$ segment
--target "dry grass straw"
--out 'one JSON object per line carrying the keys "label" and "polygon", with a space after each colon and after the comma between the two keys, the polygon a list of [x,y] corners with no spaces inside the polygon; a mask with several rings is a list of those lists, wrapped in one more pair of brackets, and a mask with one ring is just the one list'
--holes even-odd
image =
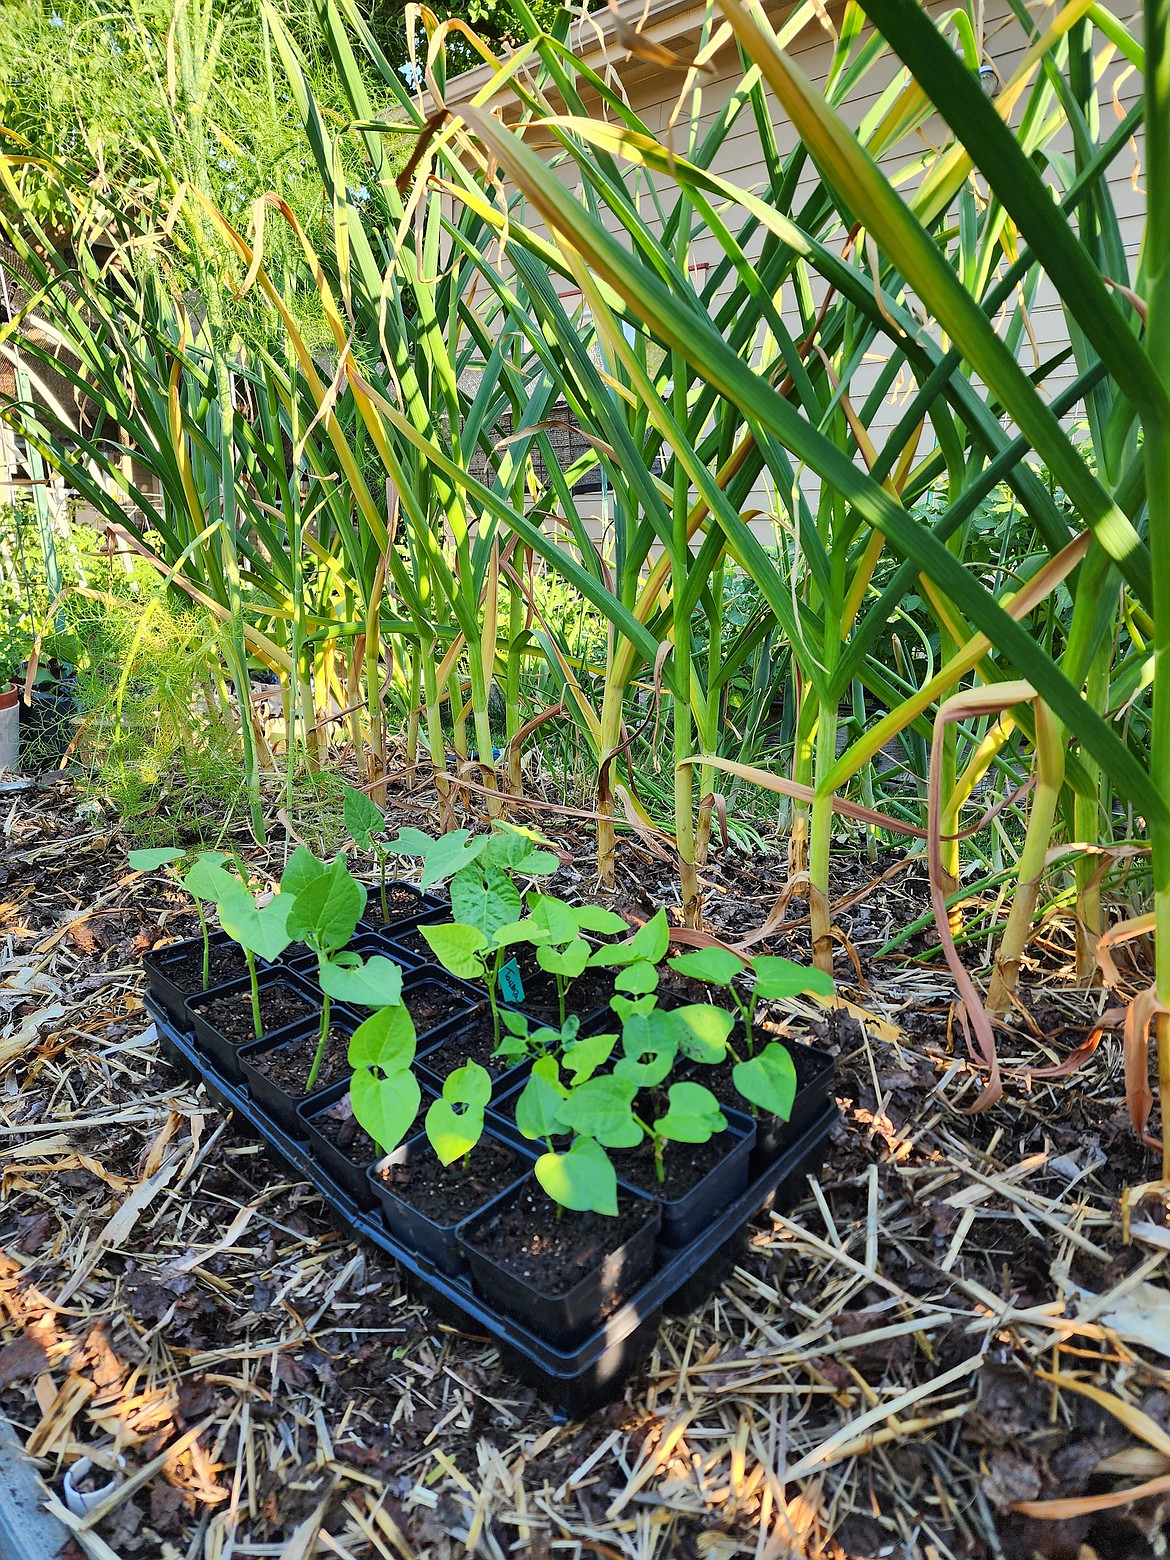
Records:
{"label": "dry grass straw", "polygon": [[[1163,1200],[1156,1189],[1128,1211],[1128,1246],[1119,1213],[1120,1187],[1145,1160],[1108,1126],[1122,1096],[1115,1042],[1109,1036],[1076,1081],[1007,1100],[986,1118],[955,1113],[980,1085],[949,1037],[947,984],[933,972],[893,969],[886,985],[845,993],[880,1022],[840,1030],[846,1123],[823,1173],[790,1212],[759,1219],[743,1262],[698,1313],[663,1323],[649,1368],[618,1405],[579,1424],[560,1424],[501,1368],[491,1347],[443,1326],[405,1293],[393,1265],[332,1230],[317,1199],[158,1059],[140,1003],[136,954],[177,915],[165,889],[122,873],[120,848],[75,818],[66,792],[25,797],[8,811],[0,1033],[0,1400],[51,1487],[81,1454],[122,1480],[94,1514],[79,1520],[52,1501],[85,1556],[210,1560],[529,1555],[536,1560],[892,1554],[948,1558],[990,1550],[1048,1514],[1084,1524],[1133,1487],[1148,1492],[1137,1519],[1153,1522],[1170,1483],[1170,1332]],[[1092,1025],[1102,1002],[1055,985],[1045,994],[1044,1034]],[[1073,1444],[1093,1448],[1063,1479],[1043,1472]]]}

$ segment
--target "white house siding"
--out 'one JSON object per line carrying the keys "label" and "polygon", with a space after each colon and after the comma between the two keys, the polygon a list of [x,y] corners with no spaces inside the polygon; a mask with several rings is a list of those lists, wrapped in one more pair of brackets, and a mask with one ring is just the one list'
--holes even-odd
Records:
{"label": "white house siding", "polygon": [[[676,115],[685,77],[630,57],[610,39],[606,55],[622,82],[628,101],[653,134],[685,153],[690,132],[690,99]],[[1145,217],[1140,142],[1116,160],[1110,182],[1129,262],[1129,282],[1136,273]],[[753,115],[745,110],[716,156],[712,170],[736,185],[758,190],[764,178]],[[1026,34],[1004,0],[985,0],[983,11],[984,50],[1005,82],[1011,77],[1027,47]],[[1064,316],[1052,287],[1043,278],[1029,316],[1036,352],[1025,342],[1020,359],[1027,368],[1056,354],[1068,341]],[[1101,139],[1107,139],[1142,92],[1140,77],[1119,54],[1104,69],[1098,87]],[[736,50],[728,44],[717,57],[715,74],[701,78],[702,104],[697,140],[715,119],[741,78]],[[824,84],[832,56],[832,41],[819,21],[811,23],[790,45],[790,54],[813,83]],[[856,128],[901,65],[888,53],[876,64],[840,112]],[[891,178],[949,139],[947,128],[937,120],[886,160],[883,167]],[[703,8],[691,7],[690,26],[680,33],[676,23],[659,29],[664,42],[686,58],[695,48]],[[715,264],[722,255],[716,239],[698,233],[692,246],[691,265]],[[773,101],[773,120],[782,155],[793,149],[798,139],[788,119]],[[1043,389],[1050,397],[1066,387],[1076,370],[1070,362],[1048,376]],[[1032,1],[1029,9],[1038,30],[1049,24],[1057,7]],[[891,403],[873,431],[878,435],[897,421],[898,406]],[[677,13],[679,6],[649,2],[650,33],[657,13]],[[751,508],[772,508],[770,495],[762,488],[751,499]],[[799,188],[809,193],[818,181],[810,163]],[[1135,31],[1141,26],[1137,5],[1121,18]],[[1072,138],[1065,132],[1052,140],[1052,147],[1068,152]],[[586,50],[595,34],[589,26],[576,35]],[[938,17],[953,7],[937,2],[927,8]],[[478,71],[466,83],[478,89],[485,77]],[[790,8],[777,6],[768,9],[779,20]],[[456,103],[462,95],[460,81],[448,96]],[[1026,98],[1015,109],[1012,122],[1018,124]],[[789,320],[795,331],[800,321],[792,309]],[[1075,407],[1066,420],[1075,423],[1080,413]],[[866,387],[859,377],[856,404]],[[589,62],[597,69],[600,60],[595,52]]]}

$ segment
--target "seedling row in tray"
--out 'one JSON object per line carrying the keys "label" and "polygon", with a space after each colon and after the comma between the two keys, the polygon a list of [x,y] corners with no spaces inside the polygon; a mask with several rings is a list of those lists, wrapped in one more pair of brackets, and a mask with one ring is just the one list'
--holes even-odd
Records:
{"label": "seedling row in tray", "polygon": [[[559,864],[536,836],[503,824],[475,837],[460,830],[435,839],[409,828],[384,843],[385,819],[362,792],[349,792],[345,817],[355,844],[376,854],[381,874],[372,897],[341,855],[326,863],[301,846],[292,853],[275,894],[257,896],[239,860],[204,852],[178,872],[178,852],[135,852],[130,864],[144,871],[168,867],[196,901],[202,936],[158,950],[146,960],[152,1003],[166,1032],[206,1078],[250,1101],[249,1117],[273,1142],[298,1145],[366,1219],[380,1215],[391,1241],[555,1345],[586,1335],[707,1234],[750,1188],[763,1184],[819,1120],[827,1134],[832,1060],[812,1047],[781,1041],[757,1007],[833,990],[827,976],[780,958],[749,960],[717,945],[667,959],[671,934],[663,911],[632,933],[624,918],[596,905],[573,905],[537,887]],[[716,1001],[691,1002],[661,985],[663,962],[673,973],[712,988]],[[420,861],[420,887],[387,880],[393,855]],[[449,903],[426,891],[447,880]],[[205,905],[214,905],[219,929],[209,927]]]}

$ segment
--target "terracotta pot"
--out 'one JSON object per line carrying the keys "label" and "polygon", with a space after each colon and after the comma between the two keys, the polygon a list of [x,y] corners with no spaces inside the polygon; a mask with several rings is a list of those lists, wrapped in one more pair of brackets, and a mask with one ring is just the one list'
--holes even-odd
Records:
{"label": "terracotta pot", "polygon": [[19,766],[19,704],[20,690],[18,684],[11,682],[0,687],[0,770],[17,770]]}

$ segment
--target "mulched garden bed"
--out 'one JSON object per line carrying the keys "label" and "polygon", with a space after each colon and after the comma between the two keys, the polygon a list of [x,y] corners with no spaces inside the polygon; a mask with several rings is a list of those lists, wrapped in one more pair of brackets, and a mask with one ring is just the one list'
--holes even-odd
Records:
{"label": "mulched garden bed", "polygon": [[[6,797],[0,880],[0,1405],[59,1495],[62,1468],[80,1454],[121,1461],[122,1495],[76,1550],[106,1560],[215,1560],[256,1555],[569,1560],[811,1555],[902,1560],[1128,1560],[1161,1553],[1166,1534],[1163,1440],[1170,1431],[1170,1217],[1157,1189],[1120,1209],[1123,1191],[1158,1181],[1159,1167],[1125,1120],[1117,998],[1074,989],[1068,971],[1072,926],[1052,919],[1034,948],[1017,1020],[1000,1035],[1009,1093],[991,1112],[967,1117],[982,1077],[969,1063],[944,970],[875,956],[886,940],[925,909],[925,871],[916,859],[840,851],[833,918],[857,955],[865,985],[842,947],[837,976],[854,1017],[845,1022],[798,1003],[789,1031],[837,1052],[843,1120],[822,1175],[792,1214],[758,1220],[743,1260],[724,1286],[692,1314],[664,1322],[648,1368],[618,1403],[580,1423],[558,1424],[481,1339],[459,1335],[410,1297],[394,1264],[335,1232],[320,1202],[163,1060],[141,1006],[141,954],[197,927],[165,880],[131,875],[117,828],[63,783]],[[766,924],[784,874],[782,850],[767,860],[728,851],[702,872],[709,924],[733,937]],[[669,863],[624,842],[612,906],[635,919],[678,899]],[[565,852],[553,893],[587,893],[594,879],[589,842],[535,812]],[[808,951],[804,906],[792,899],[759,949],[798,958]],[[1089,1063],[1067,1080],[1026,1082],[1020,1070],[1064,1060],[1105,1022]],[[433,819],[405,785],[390,798],[404,821],[433,829]],[[1126,973],[1128,996],[1148,977]]]}

